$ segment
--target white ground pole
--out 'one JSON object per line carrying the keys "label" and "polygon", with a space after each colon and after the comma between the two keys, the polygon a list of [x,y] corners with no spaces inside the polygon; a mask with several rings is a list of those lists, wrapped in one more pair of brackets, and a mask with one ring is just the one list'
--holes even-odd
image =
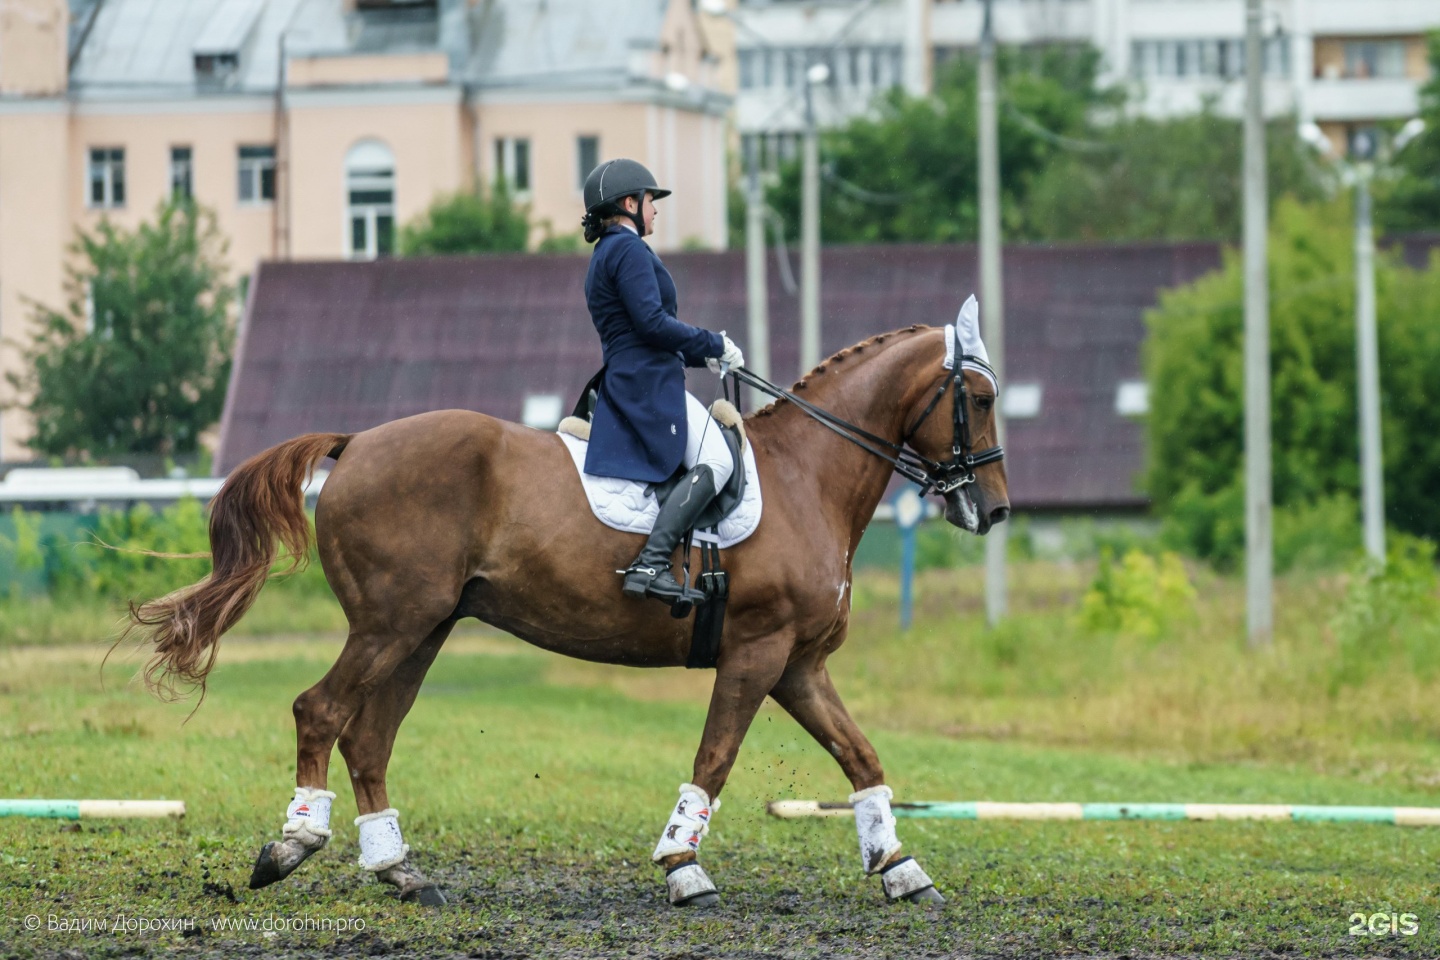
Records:
{"label": "white ground pole", "polygon": [[183,818],[186,812],[184,801],[156,800],[56,800],[34,799],[0,799],[0,817],[8,816],[73,820],[103,818]]}
{"label": "white ground pole", "polygon": [[[1005,820],[1102,821],[1129,820],[1208,821],[1227,820],[1314,822],[1367,822],[1419,827],[1440,825],[1440,807],[1401,807],[1271,804],[1159,803],[1074,803],[961,801],[957,802],[924,802],[893,804],[892,811],[896,818],[978,820]],[[767,803],[768,814],[783,819],[854,816],[850,803],[797,800],[780,800]]]}

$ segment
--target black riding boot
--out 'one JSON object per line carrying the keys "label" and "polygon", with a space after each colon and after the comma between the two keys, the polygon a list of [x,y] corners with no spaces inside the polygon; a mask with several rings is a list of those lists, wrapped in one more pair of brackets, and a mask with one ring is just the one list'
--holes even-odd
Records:
{"label": "black riding boot", "polygon": [[671,492],[662,504],[649,539],[638,556],[624,572],[623,592],[627,596],[638,598],[648,596],[657,598],[673,606],[679,601],[687,599],[686,590],[674,577],[671,568],[671,558],[678,544],[716,494],[712,467],[702,464],[691,469]]}

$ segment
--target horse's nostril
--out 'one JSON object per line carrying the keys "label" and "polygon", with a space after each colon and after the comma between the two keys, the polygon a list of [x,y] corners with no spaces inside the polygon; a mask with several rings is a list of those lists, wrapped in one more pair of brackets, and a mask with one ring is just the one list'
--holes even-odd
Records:
{"label": "horse's nostril", "polygon": [[990,521],[992,525],[1003,522],[1008,519],[1011,509],[1007,506],[1000,506],[991,511],[990,516]]}

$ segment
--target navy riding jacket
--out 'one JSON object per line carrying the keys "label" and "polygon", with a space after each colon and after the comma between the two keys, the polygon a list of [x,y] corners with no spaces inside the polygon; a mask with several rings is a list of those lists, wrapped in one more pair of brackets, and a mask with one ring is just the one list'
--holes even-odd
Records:
{"label": "navy riding jacket", "polygon": [[598,395],[585,464],[586,473],[649,482],[663,481],[673,474],[683,459],[687,435],[684,368],[702,366],[705,360],[723,354],[723,336],[678,321],[675,283],[659,258],[637,234],[622,226],[611,226],[596,243],[585,282],[586,302],[602,343],[605,372]]}

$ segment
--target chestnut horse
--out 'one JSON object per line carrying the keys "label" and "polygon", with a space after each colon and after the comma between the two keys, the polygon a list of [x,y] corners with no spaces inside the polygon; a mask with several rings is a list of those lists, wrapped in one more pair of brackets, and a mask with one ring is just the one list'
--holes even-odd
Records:
{"label": "chestnut horse", "polygon": [[[639,667],[684,666],[693,629],[658,602],[625,599],[615,575],[638,550],[638,536],[611,530],[592,515],[568,450],[557,435],[463,410],[419,414],[355,434],[308,433],[256,455],[234,470],[211,505],[212,573],[198,583],[132,609],[132,626],[156,646],[145,677],[157,693],[205,683],[221,636],[253,603],[278,557],[277,539],[295,559],[307,556],[311,537],[300,489],[309,471],[325,457],[336,458],[315,511],[314,534],[322,567],[351,627],[343,651],[325,677],[293,701],[297,738],[296,790],[282,840],[265,844],[250,883],[256,888],[283,878],[329,839],[329,758],[338,739],[360,811],[361,863],[411,901],[440,905],[444,895],[407,861],[385,776],[398,728],[455,621],[472,616],[545,649],[591,661]],[[971,449],[994,445],[995,381],[971,367],[958,376],[947,369],[943,329],[920,326],[873,337],[833,355],[793,387],[795,400],[780,399],[744,419],[763,490],[764,516],[752,536],[725,552],[732,583],[710,706],[692,773],[653,859],[668,870],[671,902],[715,903],[714,887],[695,862],[699,844],[752,719],[769,694],[836,759],[854,789],[864,868],[874,874],[906,863],[883,888],[894,899],[942,900],[912,858],[899,856],[882,764],[833,687],[825,662],[847,637],[853,557],[890,480],[893,464],[832,430],[801,407],[811,405],[936,466],[958,453],[961,421]],[[1004,467],[996,451],[944,495],[949,523],[982,535],[1010,513]]]}

